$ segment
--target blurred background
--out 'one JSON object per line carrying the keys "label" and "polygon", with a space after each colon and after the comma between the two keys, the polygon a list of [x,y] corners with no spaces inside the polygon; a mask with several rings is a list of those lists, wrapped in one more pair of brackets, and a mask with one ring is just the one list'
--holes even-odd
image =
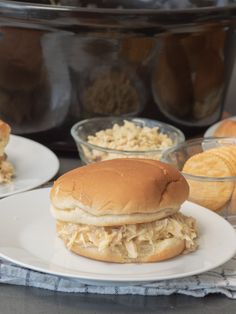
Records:
{"label": "blurred background", "polygon": [[70,128],[76,122],[87,118],[103,116],[145,117],[169,123],[182,130],[187,138],[201,134],[210,126],[221,119],[224,111],[234,112],[235,75],[233,71],[235,61],[236,43],[235,28],[236,6],[234,1],[208,0],[155,1],[129,0],[94,0],[86,1],[80,0],[44,1],[31,0],[27,2],[23,1],[0,1],[0,117],[11,125],[13,133],[29,137],[45,144],[56,151],[75,151],[75,146],[70,135]]}

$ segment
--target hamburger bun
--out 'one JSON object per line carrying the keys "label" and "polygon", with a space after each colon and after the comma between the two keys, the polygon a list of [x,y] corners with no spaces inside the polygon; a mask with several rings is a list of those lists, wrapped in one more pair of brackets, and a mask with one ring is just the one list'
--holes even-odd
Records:
{"label": "hamburger bun", "polygon": [[194,240],[196,236],[196,228],[194,219],[185,216],[178,212],[182,203],[187,199],[189,191],[188,184],[180,172],[171,166],[155,160],[145,159],[124,158],[98,162],[70,171],[55,181],[50,194],[51,202],[51,212],[57,222],[57,234],[62,239],[69,250],[79,255],[98,260],[121,263],[140,262],[151,262],[164,260],[178,255],[185,251],[193,251],[196,247]]}
{"label": "hamburger bun", "polygon": [[94,163],[71,171],[62,176],[55,182],[51,191],[51,198],[52,210],[55,218],[65,221],[80,223],[106,225],[129,224],[145,222],[163,218],[178,211],[181,204],[187,199],[189,191],[187,182],[178,170],[169,165],[153,160],[126,158],[128,159],[116,159],[103,162]]}
{"label": "hamburger bun", "polygon": [[235,136],[236,136],[236,121],[228,119],[227,120],[223,120],[217,128],[214,133],[214,136],[219,137],[225,137],[230,136],[228,137]]}
{"label": "hamburger bun", "polygon": [[178,239],[174,238],[172,239],[167,239],[163,240],[157,244],[153,245],[150,245],[150,252],[137,257],[138,258],[130,258],[117,253],[111,251],[109,248],[105,250],[101,251],[95,248],[83,248],[77,245],[72,247],[71,251],[77,254],[93,259],[103,261],[118,263],[141,263],[154,262],[158,262],[169,259],[175,257],[179,255],[183,252],[185,248],[185,244],[183,240]]}

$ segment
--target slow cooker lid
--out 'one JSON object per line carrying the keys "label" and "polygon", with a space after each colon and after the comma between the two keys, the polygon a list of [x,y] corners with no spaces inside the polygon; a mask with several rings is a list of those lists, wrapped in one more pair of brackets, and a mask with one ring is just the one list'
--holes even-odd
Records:
{"label": "slow cooker lid", "polygon": [[65,7],[95,8],[114,9],[114,8],[121,9],[143,9],[168,10],[184,10],[203,9],[208,8],[210,9],[215,8],[219,8],[230,7],[236,5],[236,0],[38,0],[18,1],[10,0],[8,1],[0,1],[3,2],[8,2],[19,3],[27,7],[28,4],[43,5],[50,6],[55,9],[59,9]]}
{"label": "slow cooker lid", "polygon": [[236,18],[236,0],[37,0],[19,1],[7,0],[5,1],[0,1],[0,19],[6,20],[11,23],[16,23],[20,22],[54,26],[59,27],[67,27],[76,26],[88,28],[121,28],[125,30],[129,30],[133,29],[138,30],[146,30],[155,28],[157,32],[161,33],[166,30],[178,27],[184,27],[201,26],[206,23],[223,23],[225,26],[231,24]]}

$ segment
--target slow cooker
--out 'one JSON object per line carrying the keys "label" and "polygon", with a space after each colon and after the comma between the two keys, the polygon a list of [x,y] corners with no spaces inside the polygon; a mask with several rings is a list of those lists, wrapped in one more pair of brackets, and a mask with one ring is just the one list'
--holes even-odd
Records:
{"label": "slow cooker", "polygon": [[0,1],[0,117],[11,125],[13,133],[36,139],[55,150],[70,151],[76,149],[69,133],[72,124],[82,119],[98,116],[142,116],[170,123],[184,131],[187,137],[200,133],[210,125],[220,119],[224,106],[224,101],[231,77],[235,56],[235,33],[236,1],[209,0],[84,0],[38,1]]}

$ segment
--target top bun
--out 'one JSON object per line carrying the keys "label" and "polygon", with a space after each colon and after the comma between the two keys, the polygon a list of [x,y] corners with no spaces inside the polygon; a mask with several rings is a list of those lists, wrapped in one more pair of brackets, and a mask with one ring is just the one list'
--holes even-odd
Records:
{"label": "top bun", "polygon": [[178,170],[167,164],[155,160],[126,158],[122,159],[116,159],[94,163],[76,169],[66,173],[55,181],[50,194],[52,206],[57,209],[69,211],[77,208],[81,208],[89,214],[96,216],[111,215],[122,215],[156,213],[164,209],[171,208],[175,208],[179,209],[180,205],[187,199],[189,191],[188,185],[185,179]]}
{"label": "top bun", "polygon": [[214,136],[219,137],[236,136],[236,122],[235,120],[231,120],[229,119],[230,120],[225,120],[221,122],[217,129],[215,130],[214,135]]}

